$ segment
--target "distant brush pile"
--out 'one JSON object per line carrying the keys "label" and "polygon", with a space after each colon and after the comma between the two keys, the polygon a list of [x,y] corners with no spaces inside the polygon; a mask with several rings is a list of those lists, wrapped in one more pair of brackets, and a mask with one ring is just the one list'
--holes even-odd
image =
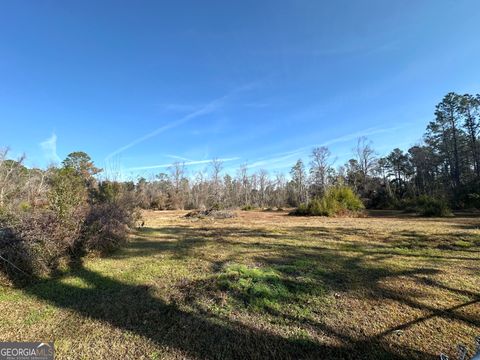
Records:
{"label": "distant brush pile", "polygon": [[234,212],[229,210],[223,210],[210,209],[206,210],[195,210],[190,212],[185,215],[185,218],[194,218],[201,219],[205,218],[216,219],[222,219],[233,218],[237,216],[238,215]]}

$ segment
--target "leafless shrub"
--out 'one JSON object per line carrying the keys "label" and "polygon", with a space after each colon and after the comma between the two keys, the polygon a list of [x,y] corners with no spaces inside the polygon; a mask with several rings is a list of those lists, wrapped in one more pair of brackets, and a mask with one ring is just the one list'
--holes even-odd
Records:
{"label": "leafless shrub", "polygon": [[26,274],[38,276],[47,274],[59,268],[61,264],[68,262],[80,233],[84,214],[82,209],[78,209],[68,221],[59,217],[54,211],[47,209],[28,211],[12,216],[3,216],[0,222],[0,254],[3,261],[2,268],[11,276],[22,276]]}
{"label": "leafless shrub", "polygon": [[124,192],[113,200],[92,205],[87,216],[83,226],[83,242],[84,250],[89,251],[94,251],[103,254],[107,253],[125,244],[127,241],[129,229],[135,227],[135,223],[140,219],[140,214],[136,209],[136,200],[133,194],[129,192]]}

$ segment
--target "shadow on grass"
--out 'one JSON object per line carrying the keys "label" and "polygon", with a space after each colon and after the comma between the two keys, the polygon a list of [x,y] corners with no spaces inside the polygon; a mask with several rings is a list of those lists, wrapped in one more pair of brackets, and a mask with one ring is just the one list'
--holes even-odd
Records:
{"label": "shadow on grass", "polygon": [[[424,354],[409,349],[409,357],[400,355],[404,349],[394,352],[385,349],[372,343],[361,347],[353,341],[351,346],[340,347],[328,346],[309,340],[292,340],[264,331],[259,330],[231,320],[222,319],[212,314],[202,314],[181,310],[176,305],[168,304],[150,294],[148,286],[132,286],[101,275],[79,265],[67,275],[80,277],[89,287],[78,287],[62,283],[60,278],[45,280],[39,280],[34,284],[23,288],[26,292],[57,307],[73,310],[82,316],[107,322],[115,327],[129,331],[150,339],[160,346],[177,349],[191,358],[206,359],[349,359],[407,359],[414,355],[425,358]],[[362,348],[365,353],[358,353]],[[351,355],[353,349],[356,355]]]}
{"label": "shadow on grass", "polygon": [[[474,233],[462,232],[443,234],[428,235],[414,231],[397,231],[380,237],[378,242],[369,244],[364,242],[345,240],[345,236],[359,236],[368,239],[371,234],[364,229],[356,228],[328,228],[320,226],[299,226],[290,228],[288,232],[274,232],[270,229],[251,229],[236,227],[209,228],[205,227],[196,228],[183,225],[160,228],[144,228],[138,231],[139,238],[130,245],[127,250],[116,253],[112,257],[150,256],[157,252],[171,252],[176,258],[190,256],[195,250],[210,242],[214,243],[219,246],[239,245],[250,249],[277,250],[293,248],[297,251],[320,251],[357,252],[362,254],[428,258],[446,260],[478,260],[478,257],[472,257],[467,255],[480,253],[480,236]],[[317,242],[315,245],[293,244],[292,234],[305,239],[325,240],[330,243]],[[444,253],[432,253],[428,250],[449,250]],[[266,243],[262,239],[272,240]],[[335,248],[329,246],[334,242]],[[249,240],[244,242],[244,238]]]}
{"label": "shadow on grass", "polygon": [[[153,236],[155,242],[140,238],[131,243],[128,248],[117,253],[112,257],[147,256],[157,253],[169,252],[176,257],[196,256],[195,249],[210,242],[220,245],[252,246],[256,249],[267,250],[266,254],[253,256],[268,269],[258,273],[248,268],[228,268],[229,259],[211,263],[214,274],[211,282],[190,282],[187,287],[192,296],[186,302],[195,305],[195,297],[205,292],[225,291],[233,299],[247,306],[270,312],[273,316],[302,324],[307,323],[313,328],[337,339],[342,345],[327,345],[311,339],[292,339],[252,327],[194,306],[188,311],[172,302],[167,302],[153,296],[148,287],[130,285],[89,270],[79,263],[67,274],[81,278],[89,286],[79,287],[63,283],[61,276],[46,280],[37,279],[33,285],[24,287],[25,292],[58,307],[72,310],[85,317],[107,322],[120,329],[127,330],[151,340],[160,346],[176,349],[191,358],[208,359],[421,359],[435,358],[433,354],[424,353],[404,346],[383,343],[384,337],[396,330],[403,330],[432,317],[441,317],[460,321],[480,327],[480,320],[464,316],[456,310],[479,302],[479,294],[457,290],[432,281],[427,284],[471,297],[469,301],[448,309],[438,309],[412,300],[415,294],[401,294],[381,287],[381,281],[389,278],[408,277],[421,281],[438,270],[431,269],[395,270],[364,262],[364,258],[373,254],[364,253],[352,243],[345,242],[343,250],[317,246],[299,246],[282,243],[290,235],[278,233],[269,234],[267,230],[255,230],[236,228],[214,229],[180,226],[158,229],[143,229],[138,236]],[[427,312],[425,316],[387,330],[372,337],[354,337],[340,327],[333,328],[310,317],[284,311],[290,302],[296,303],[300,312],[308,297],[339,291],[365,291],[373,298],[390,299]],[[239,241],[244,237],[260,237],[275,240],[275,244],[258,242],[253,245]],[[316,228],[317,234],[335,239],[335,229],[331,235],[327,230]],[[235,240],[228,239],[230,234],[235,234]],[[390,256],[387,252],[376,256]]]}

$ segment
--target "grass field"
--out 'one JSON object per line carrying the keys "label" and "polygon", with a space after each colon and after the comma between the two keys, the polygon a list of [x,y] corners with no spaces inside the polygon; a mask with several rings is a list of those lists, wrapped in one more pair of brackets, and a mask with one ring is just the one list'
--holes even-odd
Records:
{"label": "grass field", "polygon": [[87,259],[75,269],[21,289],[5,286],[0,287],[0,340],[55,340],[57,358],[208,359],[324,358],[379,359],[434,359],[441,351],[453,356],[457,343],[472,344],[474,336],[480,335],[480,218],[459,217],[444,219],[423,219],[378,213],[366,218],[307,218],[287,216],[284,212],[239,212],[239,217],[225,220],[191,220],[180,217],[184,212],[145,212],[145,227],[135,233],[129,245],[108,257]]}

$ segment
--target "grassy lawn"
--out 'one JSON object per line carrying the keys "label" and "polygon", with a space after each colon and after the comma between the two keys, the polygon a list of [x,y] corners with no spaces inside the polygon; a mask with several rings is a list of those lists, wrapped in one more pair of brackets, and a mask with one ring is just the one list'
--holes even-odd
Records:
{"label": "grassy lawn", "polygon": [[74,270],[21,289],[5,286],[0,287],[0,340],[55,340],[57,358],[133,358],[137,359],[210,358],[264,359],[269,358],[434,359],[441,351],[453,356],[458,343],[471,345],[475,336],[480,335],[480,219],[464,217],[441,219],[422,219],[382,213],[356,219],[291,217],[282,212],[253,212],[239,212],[239,218],[220,220],[191,220],[180,217],[184,212],[145,212],[145,227],[133,235],[130,245],[106,258],[87,259]]}

